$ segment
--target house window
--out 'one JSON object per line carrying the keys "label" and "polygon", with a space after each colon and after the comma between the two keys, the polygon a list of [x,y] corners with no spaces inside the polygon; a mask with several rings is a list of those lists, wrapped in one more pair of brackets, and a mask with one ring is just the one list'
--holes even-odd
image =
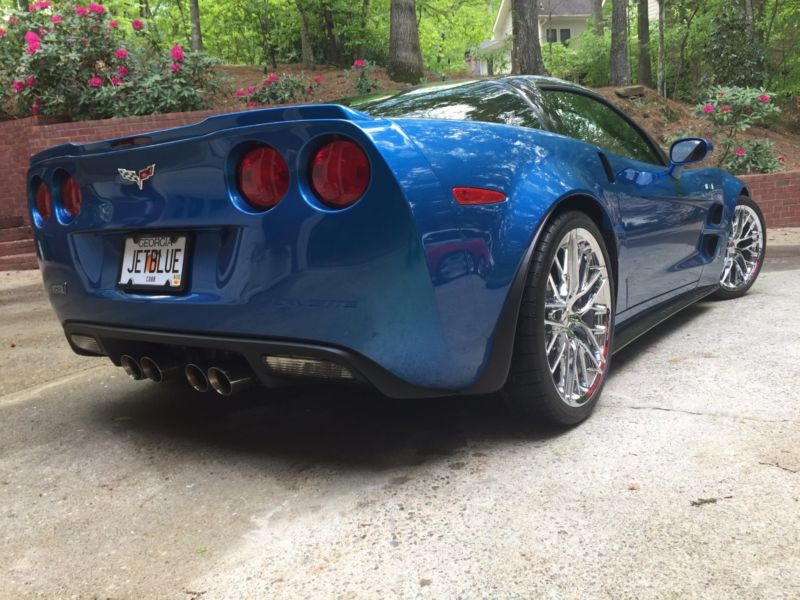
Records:
{"label": "house window", "polygon": [[567,43],[571,36],[571,30],[568,28],[564,28],[560,29],[560,40],[563,44]]}
{"label": "house window", "polygon": [[556,43],[557,41],[557,35],[558,31],[556,29],[552,29],[548,28],[547,30],[546,28],[546,39],[547,43]]}

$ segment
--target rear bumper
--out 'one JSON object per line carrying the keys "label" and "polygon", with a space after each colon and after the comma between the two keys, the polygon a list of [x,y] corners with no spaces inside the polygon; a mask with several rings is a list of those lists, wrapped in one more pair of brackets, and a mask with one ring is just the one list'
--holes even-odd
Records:
{"label": "rear bumper", "polygon": [[75,346],[70,337],[75,334],[94,337],[105,354],[118,364],[121,354],[145,354],[155,350],[171,354],[188,362],[199,352],[233,355],[243,358],[264,385],[271,387],[279,386],[298,379],[278,377],[266,367],[265,357],[272,356],[314,359],[331,362],[346,367],[354,376],[355,382],[370,385],[388,397],[397,398],[417,398],[450,395],[446,392],[423,388],[401,379],[365,356],[349,349],[297,341],[193,334],[112,327],[86,323],[66,323],[64,329],[68,342],[76,353],[84,355],[94,355]]}

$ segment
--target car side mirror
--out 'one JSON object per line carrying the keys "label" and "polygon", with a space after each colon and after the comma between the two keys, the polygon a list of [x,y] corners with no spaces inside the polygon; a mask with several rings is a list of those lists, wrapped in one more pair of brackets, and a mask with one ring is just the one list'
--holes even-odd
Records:
{"label": "car side mirror", "polygon": [[703,138],[691,137],[693,138],[685,138],[675,141],[670,148],[670,173],[675,175],[676,177],[680,175],[681,168],[685,165],[702,161],[713,151],[713,146],[707,139]]}

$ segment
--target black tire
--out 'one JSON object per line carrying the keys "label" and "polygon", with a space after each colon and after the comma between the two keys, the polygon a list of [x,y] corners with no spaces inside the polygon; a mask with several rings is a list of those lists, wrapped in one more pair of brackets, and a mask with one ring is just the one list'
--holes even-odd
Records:
{"label": "black tire", "polygon": [[[584,420],[590,415],[600,396],[608,373],[613,339],[615,294],[612,266],[602,234],[592,220],[582,212],[567,212],[553,219],[543,230],[531,261],[518,321],[511,367],[507,381],[502,392],[507,402],[514,413],[528,420],[543,420],[562,425],[574,425]],[[568,404],[562,399],[550,370],[545,344],[545,300],[548,278],[560,242],[569,231],[578,228],[586,229],[595,237],[601,250],[608,275],[607,284],[610,290],[607,353],[605,364],[599,383],[584,404],[576,407]]]}
{"label": "black tire", "polygon": [[[738,298],[746,294],[757,279],[763,264],[765,256],[767,243],[766,236],[766,226],[762,211],[752,199],[743,195],[737,199],[736,207],[745,206],[752,210],[755,214],[760,224],[762,237],[760,251],[752,256],[757,262],[751,277],[743,285],[732,288],[724,286],[722,280],[725,275],[725,266],[720,276],[721,282],[720,288],[711,297],[718,300],[728,300]],[[728,252],[726,248],[723,252]]]}

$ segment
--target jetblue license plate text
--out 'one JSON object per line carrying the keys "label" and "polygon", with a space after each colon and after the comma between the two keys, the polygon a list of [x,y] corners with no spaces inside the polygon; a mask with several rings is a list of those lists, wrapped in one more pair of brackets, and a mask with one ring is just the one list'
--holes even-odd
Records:
{"label": "jetblue license plate text", "polygon": [[183,288],[184,273],[187,260],[187,235],[167,235],[146,235],[126,237],[118,285],[123,288],[140,289],[145,288],[179,290]]}

